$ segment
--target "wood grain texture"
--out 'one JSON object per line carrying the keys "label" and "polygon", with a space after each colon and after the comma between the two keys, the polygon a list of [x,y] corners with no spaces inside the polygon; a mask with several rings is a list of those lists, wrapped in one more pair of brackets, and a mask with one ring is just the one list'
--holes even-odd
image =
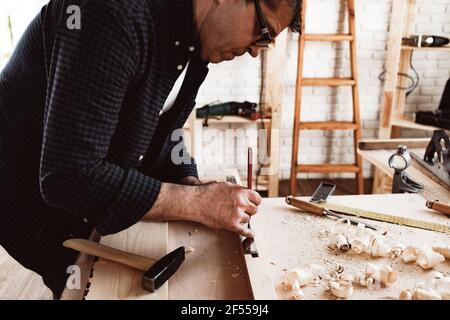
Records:
{"label": "wood grain texture", "polygon": [[[141,286],[142,271],[103,259],[99,259],[93,266],[93,274],[90,284],[89,290],[86,296],[86,300],[113,300],[117,299],[124,300],[136,299],[141,300],[163,300],[168,298],[168,283],[164,284],[160,289],[153,293],[145,291]],[[101,244],[124,251],[143,256],[163,258],[168,252],[168,223],[158,223],[140,222],[130,228],[115,235],[108,236],[101,239]]]}
{"label": "wood grain texture", "polygon": [[430,138],[408,138],[404,139],[364,139],[359,142],[359,150],[373,150],[392,149],[396,149],[400,145],[406,145],[410,149],[422,149],[426,148],[430,141]]}
{"label": "wood grain texture", "polygon": [[405,29],[407,11],[408,11],[410,0],[398,0],[393,2],[392,14],[391,16],[387,56],[385,65],[386,72],[382,108],[381,107],[379,138],[391,138],[392,120],[393,116],[395,115],[398,98],[396,92],[398,84],[398,74],[400,67],[402,39],[403,33]]}
{"label": "wood grain texture", "polygon": [[[363,273],[367,262],[390,265],[399,272],[398,282],[390,287],[377,290],[372,290],[356,287],[352,299],[398,299],[401,290],[413,287],[419,282],[425,281],[429,275],[429,271],[425,271],[413,264],[404,264],[396,260],[388,260],[384,258],[372,258],[348,254],[337,254],[328,248],[330,241],[325,239],[321,236],[321,231],[334,226],[335,220],[299,212],[296,208],[291,208],[284,203],[284,199],[265,199],[260,210],[265,214],[256,215],[252,220],[254,228],[259,236],[257,241],[258,249],[268,263],[269,274],[279,299],[289,299],[287,292],[282,289],[282,282],[287,270],[295,268],[309,268],[326,272],[335,270],[338,266],[342,266],[346,274],[352,274]],[[341,196],[331,197],[328,202],[390,214],[396,213],[416,218],[429,220],[450,224],[450,219],[439,219],[438,215],[425,208],[425,199],[417,195],[377,195],[355,196]],[[448,244],[450,240],[450,236],[440,233],[388,224],[381,222],[369,221],[380,229],[388,231],[388,236],[407,245],[425,243],[432,245],[437,243]],[[326,281],[319,281],[314,285],[309,285],[303,290],[307,299],[336,299],[326,292]],[[450,272],[450,263],[446,261],[434,269],[438,271]],[[310,198],[304,198],[307,202]]]}
{"label": "wood grain texture", "polygon": [[185,261],[178,271],[169,281],[169,299],[219,300],[238,299],[247,300],[251,299],[251,289],[248,285],[249,280],[246,272],[244,258],[240,252],[241,246],[238,236],[229,232],[217,231],[212,231],[201,225],[192,223],[178,222],[169,224],[169,248],[174,249],[180,246],[189,246],[195,250],[187,255]]}
{"label": "wood grain texture", "polygon": [[0,246],[0,300],[53,300],[53,294],[44,284],[41,277],[37,274],[23,267],[16,261]]}

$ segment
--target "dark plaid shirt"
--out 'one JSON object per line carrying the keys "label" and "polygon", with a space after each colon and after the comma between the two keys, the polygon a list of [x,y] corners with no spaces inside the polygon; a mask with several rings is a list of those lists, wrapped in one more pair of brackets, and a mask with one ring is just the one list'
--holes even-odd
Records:
{"label": "dark plaid shirt", "polygon": [[[171,161],[171,151],[181,140],[171,141],[170,136],[174,130],[182,127],[193,108],[198,90],[207,73],[207,65],[198,56],[199,47],[194,27],[192,0],[52,0],[31,23],[17,47],[9,63],[0,75],[0,243],[22,264],[45,275],[61,266],[57,262],[73,259],[72,252],[61,247],[62,240],[72,237],[87,237],[94,227],[103,235],[119,232],[139,221],[152,206],[158,195],[162,181],[174,182],[186,176],[197,176],[195,163],[176,165]],[[190,65],[184,82],[174,106],[161,116],[159,114],[170,91],[189,60]],[[73,12],[67,13],[69,5],[78,5],[81,10],[81,29],[69,29],[66,22]]]}

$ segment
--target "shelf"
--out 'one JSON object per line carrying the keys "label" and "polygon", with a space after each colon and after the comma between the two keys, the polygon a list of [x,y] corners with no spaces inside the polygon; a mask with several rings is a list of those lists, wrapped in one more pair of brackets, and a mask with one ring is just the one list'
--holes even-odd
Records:
{"label": "shelf", "polygon": [[450,54],[450,46],[438,47],[420,47],[406,46],[402,46],[402,50],[404,50],[409,51],[407,50],[414,51],[423,51],[440,52],[449,52]]}
{"label": "shelf", "polygon": [[[213,117],[208,118],[208,124],[221,124],[219,123],[228,124],[247,124],[252,123],[259,124],[262,122],[266,123],[270,123],[272,119],[263,119],[253,120],[242,117],[236,116],[224,116],[219,118]],[[204,122],[204,118],[196,118],[196,121],[203,122]]]}
{"label": "shelf", "polygon": [[413,119],[398,115],[392,118],[392,126],[411,129],[429,131],[433,131],[441,128],[436,127],[432,126],[424,125],[416,123]]}

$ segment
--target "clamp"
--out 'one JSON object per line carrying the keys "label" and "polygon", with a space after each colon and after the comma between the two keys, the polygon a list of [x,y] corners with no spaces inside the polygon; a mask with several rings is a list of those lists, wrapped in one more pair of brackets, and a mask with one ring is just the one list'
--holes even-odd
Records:
{"label": "clamp", "polygon": [[423,186],[409,178],[406,173],[406,169],[411,165],[412,159],[410,154],[405,145],[400,145],[397,150],[397,152],[390,157],[388,162],[390,168],[394,169],[394,175],[393,180],[392,193],[416,193],[422,190]]}

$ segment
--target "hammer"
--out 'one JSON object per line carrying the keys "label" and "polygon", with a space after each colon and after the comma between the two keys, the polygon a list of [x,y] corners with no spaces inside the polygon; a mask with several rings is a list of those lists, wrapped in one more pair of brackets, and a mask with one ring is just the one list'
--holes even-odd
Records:
{"label": "hammer", "polygon": [[141,284],[144,289],[150,292],[154,292],[164,284],[178,269],[184,260],[185,258],[185,247],[180,247],[158,260],[151,258],[129,253],[109,247],[84,239],[72,239],[64,241],[63,246],[80,252],[99,257],[126,265],[144,272],[141,280]]}

